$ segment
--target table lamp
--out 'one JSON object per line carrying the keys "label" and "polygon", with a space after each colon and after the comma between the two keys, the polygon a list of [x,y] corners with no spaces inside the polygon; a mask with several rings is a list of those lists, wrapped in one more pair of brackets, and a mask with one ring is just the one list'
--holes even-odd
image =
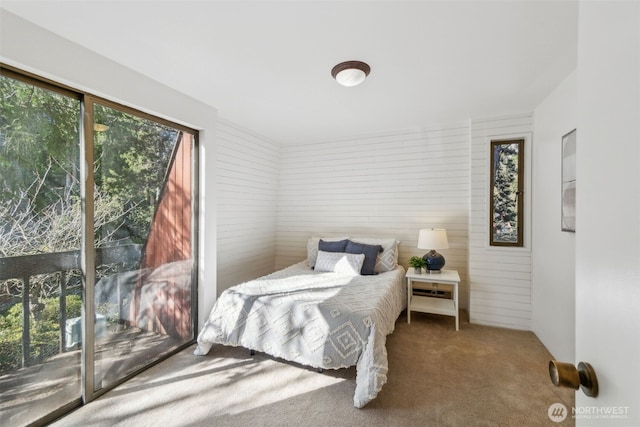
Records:
{"label": "table lamp", "polygon": [[428,253],[423,256],[423,258],[426,264],[426,270],[430,273],[440,273],[442,268],[445,264],[445,258],[435,250],[440,249],[445,249],[449,248],[447,236],[445,229],[420,229],[419,234],[417,249],[431,249]]}

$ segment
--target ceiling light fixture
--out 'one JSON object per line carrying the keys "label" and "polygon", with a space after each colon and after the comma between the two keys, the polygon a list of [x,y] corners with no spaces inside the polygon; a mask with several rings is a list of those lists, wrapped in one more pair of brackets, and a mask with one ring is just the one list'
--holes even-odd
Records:
{"label": "ceiling light fixture", "polygon": [[352,87],[361,84],[370,73],[370,66],[364,62],[358,61],[348,61],[335,65],[331,71],[331,74],[336,81],[340,84],[347,87]]}

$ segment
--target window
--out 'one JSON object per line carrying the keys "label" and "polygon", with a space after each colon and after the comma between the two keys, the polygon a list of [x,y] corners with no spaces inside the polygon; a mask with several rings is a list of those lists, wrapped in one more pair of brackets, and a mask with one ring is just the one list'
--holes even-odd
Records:
{"label": "window", "polygon": [[524,246],[523,237],[523,207],[524,199],[523,195],[524,181],[524,139],[516,139],[512,140],[497,140],[491,141],[491,170],[490,193],[490,246],[505,246],[520,247]]}
{"label": "window", "polygon": [[[196,233],[197,132],[168,121],[2,66],[0,80],[0,389],[4,391],[0,419],[11,420],[12,425],[44,424],[83,402],[88,402],[149,365],[189,345],[195,339],[196,287],[195,281]],[[35,404],[26,412],[21,402],[27,393]]]}

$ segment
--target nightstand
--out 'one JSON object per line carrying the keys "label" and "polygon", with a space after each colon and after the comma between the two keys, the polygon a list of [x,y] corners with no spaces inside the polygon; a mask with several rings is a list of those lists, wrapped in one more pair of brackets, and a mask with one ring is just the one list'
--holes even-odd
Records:
{"label": "nightstand", "polygon": [[[459,319],[458,288],[460,280],[458,272],[454,270],[441,270],[441,273],[434,274],[430,273],[416,274],[412,268],[407,270],[406,276],[407,282],[407,320],[410,324],[410,319],[411,311],[415,311],[442,315],[455,316],[455,321],[456,331],[459,331]],[[429,296],[430,292],[435,295],[433,291],[440,291],[451,292],[451,298],[436,296]],[[421,289],[421,295],[414,295],[414,285],[416,290]]]}

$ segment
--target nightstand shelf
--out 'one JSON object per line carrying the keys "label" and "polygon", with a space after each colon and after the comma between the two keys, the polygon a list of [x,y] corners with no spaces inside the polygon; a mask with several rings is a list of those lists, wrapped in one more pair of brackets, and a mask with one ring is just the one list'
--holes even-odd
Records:
{"label": "nightstand shelf", "polygon": [[[410,324],[411,311],[453,316],[455,320],[456,331],[459,331],[459,316],[458,293],[458,287],[460,280],[458,273],[454,270],[442,270],[441,273],[435,274],[423,273],[425,274],[415,274],[412,269],[407,271],[406,275],[407,283],[407,320]],[[419,288],[424,288],[432,290],[445,290],[451,292],[451,298],[446,298],[423,295],[413,295],[414,287]]]}

